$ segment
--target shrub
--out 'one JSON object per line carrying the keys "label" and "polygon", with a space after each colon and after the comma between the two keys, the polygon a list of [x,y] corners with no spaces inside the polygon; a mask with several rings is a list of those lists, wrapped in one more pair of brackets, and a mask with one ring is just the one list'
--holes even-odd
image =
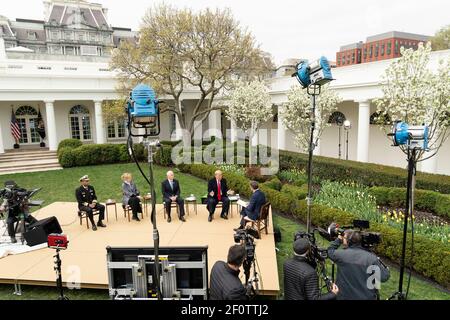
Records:
{"label": "shrub", "polygon": [[[127,149],[126,145],[120,144],[93,144],[91,145],[83,145],[76,148],[65,147],[60,149],[58,156],[59,162],[64,168],[71,167],[104,164],[108,164],[131,161],[127,153]],[[138,144],[133,147],[137,158],[139,161],[143,161],[143,149],[141,145]]]}
{"label": "shrub", "polygon": [[278,176],[282,181],[290,183],[300,187],[301,186],[307,183],[308,178],[304,170],[294,169],[290,169],[286,170],[283,170],[278,173]]}
{"label": "shrub", "polygon": [[[415,204],[415,208],[421,210],[431,212],[446,218],[450,218],[450,195],[437,193],[433,191],[416,189],[414,198]],[[368,190],[376,199],[377,204],[396,207],[405,207],[406,203],[406,188],[373,187]]]}
{"label": "shrub", "polygon": [[57,152],[59,155],[60,150],[64,148],[77,148],[83,145],[83,144],[80,140],[76,139],[65,139],[60,142],[58,146]]}
{"label": "shrub", "polygon": [[284,184],[281,189],[281,192],[284,193],[288,194],[291,197],[296,199],[297,200],[302,200],[306,199],[308,192],[308,190],[307,185],[303,185],[302,187],[295,186],[287,184]]}
{"label": "shrub", "polygon": [[272,189],[279,191],[282,189],[282,184],[278,177],[275,177],[270,180],[266,182],[264,182],[264,185]]}
{"label": "shrub", "polygon": [[251,180],[254,180],[260,182],[264,182],[269,180],[270,178],[270,176],[265,176],[261,174],[261,167],[252,165],[245,168],[245,176]]}
{"label": "shrub", "polygon": [[154,163],[162,166],[172,166],[173,164],[171,157],[172,153],[172,147],[168,145],[162,145],[162,147],[158,149],[154,156]]}
{"label": "shrub", "polygon": [[[345,182],[350,180],[363,185],[371,186],[406,187],[407,175],[406,170],[400,168],[360,162],[337,159],[319,156],[314,156],[313,171],[313,175],[323,180],[327,180]],[[416,187],[419,189],[431,190],[449,194],[450,192],[450,176],[424,173],[418,172],[416,178]],[[284,170],[294,168],[306,170],[308,163],[308,156],[305,154],[280,150],[280,169]]]}

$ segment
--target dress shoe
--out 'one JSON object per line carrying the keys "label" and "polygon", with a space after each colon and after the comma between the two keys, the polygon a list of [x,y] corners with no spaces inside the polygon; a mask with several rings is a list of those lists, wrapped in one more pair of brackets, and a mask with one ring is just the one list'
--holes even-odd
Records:
{"label": "dress shoe", "polygon": [[97,231],[97,227],[94,223],[94,225],[92,225],[92,229],[93,231]]}
{"label": "dress shoe", "polygon": [[235,231],[236,233],[236,231],[244,229],[244,228],[242,225],[237,228],[234,228],[233,231]]}
{"label": "dress shoe", "polygon": [[171,222],[171,218],[170,215],[167,219],[167,222],[170,223]]}
{"label": "dress shoe", "polygon": [[134,216],[133,215],[132,220],[138,221],[139,223],[140,220],[138,216]]}
{"label": "dress shoe", "polygon": [[17,241],[15,237],[10,237],[11,243],[14,243],[12,244],[17,243]]}
{"label": "dress shoe", "polygon": [[104,225],[102,221],[99,221],[97,224],[98,228],[99,227],[105,228],[106,227],[105,223]]}
{"label": "dress shoe", "polygon": [[209,215],[208,220],[208,222],[211,222],[212,220],[212,215]]}
{"label": "dress shoe", "polygon": [[221,218],[227,220],[228,220],[228,219],[227,215],[221,215]]}
{"label": "dress shoe", "polygon": [[183,216],[179,218],[180,221],[185,222],[186,222],[185,218]]}

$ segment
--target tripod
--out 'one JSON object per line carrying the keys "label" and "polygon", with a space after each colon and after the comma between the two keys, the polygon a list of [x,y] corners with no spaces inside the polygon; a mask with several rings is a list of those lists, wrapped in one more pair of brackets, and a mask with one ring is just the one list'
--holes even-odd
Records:
{"label": "tripod", "polygon": [[59,294],[58,300],[69,300],[64,294],[63,284],[62,283],[62,279],[61,268],[62,262],[59,255],[60,249],[58,249],[60,248],[56,249],[56,255],[53,257],[55,258],[54,262],[55,266],[54,269],[56,273],[56,283]]}
{"label": "tripod", "polygon": [[308,152],[309,150],[308,161],[308,192],[306,200],[307,200],[307,228],[306,232],[310,234],[311,226],[311,221],[312,197],[312,168],[313,153],[316,146],[314,139],[315,123],[316,123],[315,119],[316,115],[315,116],[316,108],[316,96],[320,95],[321,89],[321,85],[311,85],[307,87],[307,92],[311,97],[311,101],[312,101],[311,105],[310,118],[311,123],[310,124],[310,138]]}
{"label": "tripod", "polygon": [[407,181],[406,204],[403,229],[402,250],[401,258],[400,263],[400,270],[398,291],[392,295],[389,299],[390,300],[396,299],[401,300],[406,300],[408,295],[409,287],[409,283],[408,286],[407,293],[403,292],[403,283],[405,267],[406,253],[406,247],[408,227],[408,219],[410,216],[412,220],[412,218],[414,207],[414,179],[416,172],[416,156],[417,152],[415,148],[408,150],[408,177]]}
{"label": "tripod", "polygon": [[[253,296],[253,297],[257,295],[259,290],[259,276],[256,267],[256,257],[255,257],[250,261],[245,260],[243,265],[245,277],[245,282],[247,285],[247,295],[249,296]],[[250,278],[250,271],[252,267],[253,269],[253,276],[254,277]],[[252,285],[255,284],[255,286]]]}

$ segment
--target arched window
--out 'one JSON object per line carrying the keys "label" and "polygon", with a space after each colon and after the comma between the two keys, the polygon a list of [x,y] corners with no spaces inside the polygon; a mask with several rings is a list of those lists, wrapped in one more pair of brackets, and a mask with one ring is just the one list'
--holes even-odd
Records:
{"label": "arched window", "polygon": [[21,136],[19,140],[19,144],[32,144],[40,142],[40,137],[37,131],[38,125],[38,113],[34,107],[28,106],[21,106],[16,110],[15,115],[20,128]]}
{"label": "arched window", "polygon": [[346,119],[345,115],[341,112],[337,111],[334,111],[330,116],[328,120],[328,123],[340,125],[344,125],[343,124]]}
{"label": "arched window", "polygon": [[85,106],[79,105],[75,105],[77,106],[72,107],[69,113],[69,119],[71,138],[76,139],[83,140],[81,141],[88,140],[92,140],[91,127],[89,111]]}
{"label": "arched window", "polygon": [[391,118],[387,113],[381,114],[377,112],[374,112],[370,117],[370,124],[373,125],[390,125],[392,122]]}

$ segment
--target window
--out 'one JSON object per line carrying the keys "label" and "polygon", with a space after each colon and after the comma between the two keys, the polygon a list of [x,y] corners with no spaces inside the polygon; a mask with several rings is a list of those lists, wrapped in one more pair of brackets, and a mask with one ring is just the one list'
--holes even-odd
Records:
{"label": "window", "polygon": [[78,33],[77,35],[77,39],[80,41],[85,41],[85,34],[83,33]]}
{"label": "window", "polygon": [[62,54],[62,47],[60,46],[51,46],[49,47],[50,51],[50,54]]}
{"label": "window", "polygon": [[59,32],[55,31],[54,30],[51,34],[51,38],[55,40],[58,40],[59,38]]}
{"label": "window", "polygon": [[369,58],[372,58],[373,54],[373,45],[370,45],[369,52]]}
{"label": "window", "polygon": [[90,33],[89,37],[90,35],[90,41],[97,41],[97,35],[94,33]]}
{"label": "window", "polygon": [[330,116],[328,120],[328,123],[333,124],[340,124],[342,125],[346,119],[345,115],[341,112],[337,111],[334,111]]}
{"label": "window", "polygon": [[385,52],[385,46],[384,42],[381,46],[381,56],[384,56]]}
{"label": "window", "polygon": [[21,135],[19,142],[21,144],[31,144],[40,142],[40,137],[37,131],[38,125],[38,113],[36,109],[30,106],[22,106],[17,109],[15,113],[17,121],[18,122]]}
{"label": "window", "polygon": [[73,40],[73,33],[71,32],[65,32],[64,37],[66,40]]}
{"label": "window", "polygon": [[68,55],[75,55],[75,48],[70,46],[69,47],[65,47],[65,54]]}
{"label": "window", "polygon": [[28,40],[37,40],[37,33],[35,32],[28,32]]}
{"label": "window", "polygon": [[125,125],[124,120],[120,121],[113,121],[108,124],[108,138],[111,139],[116,139],[125,138]]}
{"label": "window", "polygon": [[363,58],[365,61],[367,58],[367,47],[364,47],[364,51]]}
{"label": "window", "polygon": [[379,53],[379,46],[378,42],[375,46],[375,57],[378,57]]}
{"label": "window", "polygon": [[87,56],[85,55],[94,56],[98,55],[97,47],[95,46],[81,46],[81,55]]}
{"label": "window", "polygon": [[392,43],[390,42],[387,43],[387,48],[386,53],[387,55],[391,55],[391,51]]}
{"label": "window", "polygon": [[351,59],[353,65],[355,62],[355,52],[353,52],[352,55],[352,61]]}
{"label": "window", "polygon": [[395,45],[394,52],[396,55],[399,54],[399,44],[398,40],[395,40]]}
{"label": "window", "polygon": [[358,50],[357,55],[357,63],[361,63],[361,52],[362,51]]}
{"label": "window", "polygon": [[90,119],[89,111],[86,107],[79,105],[72,107],[69,113],[69,118],[70,130],[71,138],[75,139],[84,140],[90,140],[92,139]]}

